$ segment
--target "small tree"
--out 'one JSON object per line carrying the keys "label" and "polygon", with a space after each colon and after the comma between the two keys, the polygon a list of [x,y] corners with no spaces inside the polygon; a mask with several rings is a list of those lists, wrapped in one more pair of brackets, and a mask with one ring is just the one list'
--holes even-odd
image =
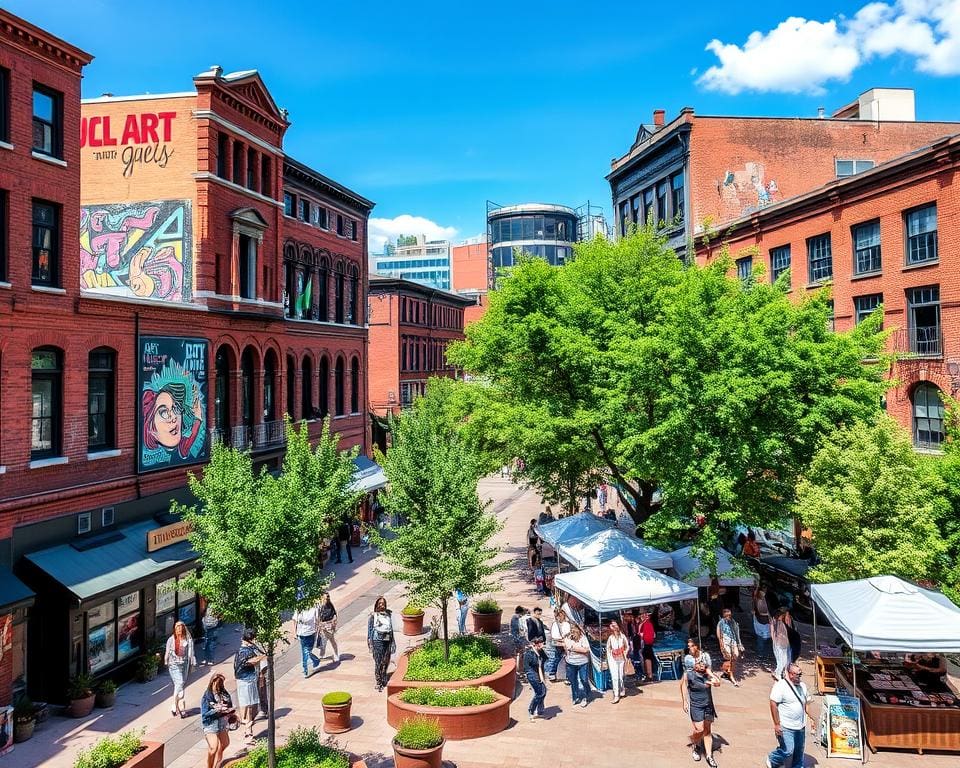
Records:
{"label": "small tree", "polygon": [[417,400],[412,408],[392,420],[393,445],[384,457],[379,457],[390,485],[382,497],[383,508],[400,518],[400,524],[387,530],[393,535],[385,537],[374,531],[372,537],[388,566],[377,570],[383,577],[406,583],[410,598],[423,605],[434,605],[441,610],[445,656],[450,657],[447,606],[450,595],[456,588],[474,594],[495,588],[491,577],[506,564],[491,562],[498,551],[489,545],[490,539],[501,526],[477,495],[477,482],[483,471],[483,462],[458,430],[458,424],[450,418],[449,399],[452,395],[452,385],[440,379],[431,379],[425,395]]}
{"label": "small tree", "polygon": [[[282,615],[317,601],[327,584],[318,572],[322,540],[331,533],[334,523],[358,502],[358,494],[350,489],[353,473],[352,455],[338,452],[338,437],[330,433],[329,422],[325,422],[317,446],[312,451],[305,428],[295,431],[287,420],[287,449],[281,474],[276,479],[264,470],[255,473],[249,453],[215,444],[210,461],[199,479],[191,475],[190,487],[200,504],[189,507],[174,502],[172,509],[193,525],[190,540],[201,564],[191,586],[212,603],[226,621],[240,623],[254,630],[267,655],[270,701],[274,701],[274,661],[277,645],[283,638]],[[268,707],[268,759],[270,768],[275,767],[275,706]]]}

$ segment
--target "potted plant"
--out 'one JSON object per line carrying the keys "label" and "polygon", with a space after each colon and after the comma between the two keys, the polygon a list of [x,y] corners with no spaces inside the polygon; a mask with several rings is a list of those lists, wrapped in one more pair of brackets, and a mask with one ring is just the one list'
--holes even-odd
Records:
{"label": "potted plant", "polygon": [[105,679],[97,686],[96,693],[95,703],[98,708],[109,708],[114,706],[117,693],[117,685],[112,679]]}
{"label": "potted plant", "polygon": [[325,694],[321,700],[324,716],[324,722],[323,729],[325,733],[331,734],[347,732],[351,727],[351,715],[352,695],[346,692],[338,691]]}
{"label": "potted plant", "polygon": [[91,747],[78,753],[73,765],[74,768],[164,768],[164,744],[160,742],[147,742],[142,739],[144,731],[129,730],[114,736],[105,737],[99,740]]}
{"label": "potted plant", "polygon": [[67,690],[67,698],[69,702],[64,713],[69,717],[80,718],[88,716],[94,707],[95,699],[92,677],[86,673],[81,673],[70,679]]}
{"label": "potted plant", "polygon": [[421,716],[416,716],[402,721],[393,740],[393,745],[395,768],[441,768],[442,760],[442,751],[445,740],[438,721]]}
{"label": "potted plant", "polygon": [[25,695],[21,695],[17,701],[13,709],[14,731],[14,742],[19,743],[29,740],[32,736],[37,722],[36,709],[34,703]]}
{"label": "potted plant", "polygon": [[496,601],[488,597],[474,602],[470,609],[474,633],[498,634],[501,628],[502,610]]}
{"label": "potted plant", "polygon": [[137,660],[136,669],[136,677],[137,681],[143,683],[151,681],[157,677],[160,660],[158,656],[151,652],[147,652]]}
{"label": "potted plant", "polygon": [[424,612],[423,607],[413,602],[409,602],[403,609],[401,613],[403,624],[403,634],[406,636],[416,636],[423,633],[424,617]]}

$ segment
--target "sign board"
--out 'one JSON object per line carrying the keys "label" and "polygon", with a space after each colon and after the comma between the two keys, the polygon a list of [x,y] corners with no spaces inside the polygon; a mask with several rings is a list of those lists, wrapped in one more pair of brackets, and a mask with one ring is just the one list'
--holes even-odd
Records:
{"label": "sign board", "polygon": [[154,529],[147,532],[147,552],[153,552],[168,546],[178,543],[187,539],[192,530],[192,525],[187,522],[179,522],[173,524]]}
{"label": "sign board", "polygon": [[863,759],[860,717],[860,700],[855,697],[827,695],[823,698],[826,714],[826,734],[827,756],[861,760]]}

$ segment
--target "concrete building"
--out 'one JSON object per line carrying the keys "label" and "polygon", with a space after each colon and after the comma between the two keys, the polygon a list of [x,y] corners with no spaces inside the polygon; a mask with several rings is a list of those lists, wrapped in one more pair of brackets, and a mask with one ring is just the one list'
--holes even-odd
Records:
{"label": "concrete building", "polygon": [[500,206],[487,202],[487,239],[490,257],[492,277],[496,276],[499,270],[513,266],[516,250],[545,259],[552,265],[562,265],[573,256],[573,244],[578,238],[578,214],[573,208],[554,204],[530,203],[507,206]]}
{"label": "concrete building", "polygon": [[420,283],[439,290],[451,290],[451,246],[448,240],[427,240],[425,235],[400,236],[394,244],[387,244],[383,254],[375,255],[375,271],[381,275]]}

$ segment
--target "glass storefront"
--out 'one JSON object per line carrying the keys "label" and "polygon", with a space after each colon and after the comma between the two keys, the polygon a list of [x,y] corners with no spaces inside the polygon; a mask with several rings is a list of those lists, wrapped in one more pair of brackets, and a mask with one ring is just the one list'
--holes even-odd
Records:
{"label": "glass storefront", "polygon": [[195,593],[184,586],[185,580],[194,574],[192,569],[176,577],[160,582],[156,586],[156,620],[155,624],[158,637],[165,639],[171,635],[176,621],[182,621],[192,630],[197,618],[197,602]]}
{"label": "glass storefront", "polygon": [[118,663],[138,653],[142,647],[141,592],[137,590],[121,596],[116,599],[107,601],[87,611],[85,615],[86,637],[87,670],[91,673],[98,674],[110,669]]}

